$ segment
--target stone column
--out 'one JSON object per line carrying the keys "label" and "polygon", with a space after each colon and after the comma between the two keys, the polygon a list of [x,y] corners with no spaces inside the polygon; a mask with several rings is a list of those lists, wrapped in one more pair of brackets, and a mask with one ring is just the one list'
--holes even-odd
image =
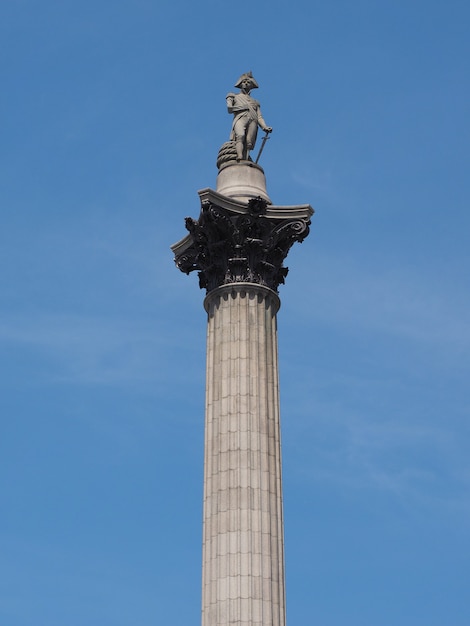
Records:
{"label": "stone column", "polygon": [[185,273],[198,272],[200,287],[207,290],[205,305],[208,316],[204,491],[203,572],[202,626],[285,626],[285,602],[277,339],[276,316],[280,303],[276,291],[289,272],[283,263],[293,243],[302,241],[308,234],[312,209],[309,205],[273,206],[267,194],[263,169],[251,161],[220,166],[216,191],[205,189],[200,191],[201,211],[198,219],[186,218],[187,236],[172,246],[177,267]]}
{"label": "stone column", "polygon": [[276,313],[279,307],[279,297],[270,289],[257,284],[236,283],[213,290],[206,298],[205,307],[208,313],[204,499],[202,626],[285,626],[285,619],[282,498]]}

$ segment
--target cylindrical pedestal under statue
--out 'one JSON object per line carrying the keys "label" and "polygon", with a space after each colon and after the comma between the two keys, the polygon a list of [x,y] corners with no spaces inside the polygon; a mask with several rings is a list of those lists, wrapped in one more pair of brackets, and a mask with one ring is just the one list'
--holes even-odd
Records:
{"label": "cylindrical pedestal under statue", "polygon": [[248,161],[238,163],[230,162],[222,165],[218,173],[216,191],[223,195],[243,202],[247,202],[253,198],[260,197],[269,204],[272,204],[266,190],[266,181],[263,169],[258,165]]}

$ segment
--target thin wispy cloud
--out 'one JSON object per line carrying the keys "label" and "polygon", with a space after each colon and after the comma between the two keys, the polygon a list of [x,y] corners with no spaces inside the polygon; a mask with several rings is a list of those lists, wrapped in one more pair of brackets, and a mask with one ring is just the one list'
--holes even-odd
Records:
{"label": "thin wispy cloud", "polygon": [[147,384],[151,382],[163,384],[171,378],[171,364],[176,362],[183,350],[189,359],[193,344],[189,330],[179,330],[167,324],[165,330],[161,322],[121,319],[106,317],[91,317],[68,315],[43,315],[31,317],[18,317],[0,320],[0,346],[18,351],[25,350],[46,360],[48,366],[32,375],[45,382],[54,383],[68,382],[109,385],[124,384]]}
{"label": "thin wispy cloud", "polygon": [[[288,435],[288,442],[296,451],[289,464],[298,476],[318,485],[329,483],[336,489],[354,489],[360,492],[371,490],[388,493],[394,497],[413,502],[417,505],[458,509],[461,513],[470,510],[470,465],[467,452],[470,439],[470,432],[449,426],[449,420],[431,412],[424,403],[421,413],[417,413],[415,405],[407,411],[402,409],[400,399],[390,402],[373,392],[373,400],[359,408],[350,402],[348,392],[335,400],[319,399],[318,387],[310,403],[294,407],[289,404],[283,417],[284,430]],[[309,454],[304,458],[299,441],[309,442]],[[449,481],[454,485],[451,492],[444,487]],[[359,393],[368,394],[367,383]],[[449,404],[448,410],[451,414],[457,409]],[[375,385],[371,379],[369,393]]]}
{"label": "thin wispy cloud", "polygon": [[[440,284],[438,291],[432,275],[418,275],[409,268],[403,267],[392,270],[360,267],[346,257],[343,261],[324,258],[317,265],[314,281],[310,280],[311,287],[305,291],[298,313],[304,318],[317,319],[350,327],[363,328],[403,337],[413,341],[424,342],[459,352],[466,346],[470,346],[470,300],[465,292],[455,289],[452,285]],[[296,272],[292,277],[292,282],[306,279],[304,272]],[[296,303],[290,303],[290,308]]]}

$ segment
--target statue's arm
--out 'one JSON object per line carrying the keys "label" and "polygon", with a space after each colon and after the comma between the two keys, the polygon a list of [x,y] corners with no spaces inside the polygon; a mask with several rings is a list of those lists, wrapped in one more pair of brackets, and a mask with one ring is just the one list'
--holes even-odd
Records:
{"label": "statue's arm", "polygon": [[226,97],[228,112],[232,114],[232,113],[236,113],[248,110],[248,106],[245,106],[237,105],[236,102],[235,94],[229,93]]}
{"label": "statue's arm", "polygon": [[262,130],[263,130],[268,133],[272,132],[272,127],[268,126],[265,121],[262,115],[260,107],[258,105],[258,124]]}

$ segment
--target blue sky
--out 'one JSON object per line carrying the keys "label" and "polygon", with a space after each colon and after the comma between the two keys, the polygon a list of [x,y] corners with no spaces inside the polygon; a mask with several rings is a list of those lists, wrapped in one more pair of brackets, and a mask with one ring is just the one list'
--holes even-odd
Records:
{"label": "blue sky", "polygon": [[261,158],[274,204],[310,203],[316,209],[310,237],[288,255],[289,276],[281,291],[279,321],[288,617],[289,626],[468,626],[470,619],[468,592],[470,545],[469,377],[470,371],[469,220],[469,4],[462,1],[270,1],[226,3],[152,0],[3,0],[0,6],[2,63],[0,202],[2,220],[0,256],[0,371],[0,624],[7,626],[185,626],[199,623],[200,607],[205,331],[206,321],[196,277],[176,271],[169,246],[184,235],[184,217],[199,215],[197,189],[215,187],[217,151],[231,130],[224,97],[242,72],[252,70],[261,87],[256,93],[273,133]]}

